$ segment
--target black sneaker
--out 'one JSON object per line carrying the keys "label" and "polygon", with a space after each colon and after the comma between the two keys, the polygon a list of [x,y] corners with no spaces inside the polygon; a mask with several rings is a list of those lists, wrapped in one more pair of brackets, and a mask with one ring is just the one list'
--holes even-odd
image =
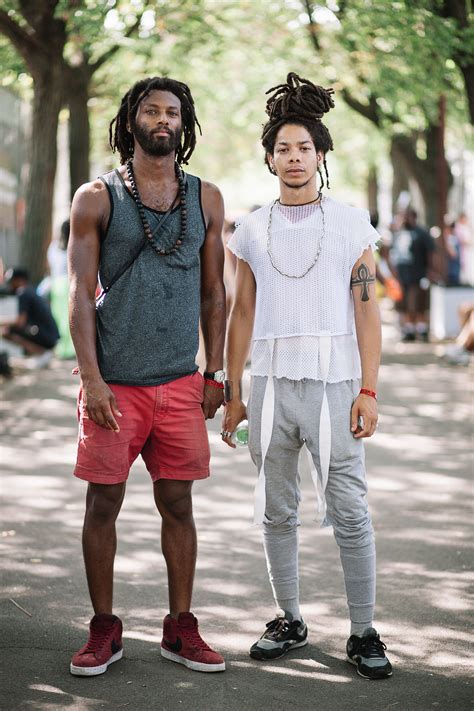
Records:
{"label": "black sneaker", "polygon": [[291,614],[287,612],[286,613],[277,615],[275,619],[266,624],[266,630],[259,640],[250,648],[250,656],[255,659],[262,660],[269,660],[278,658],[284,655],[291,649],[301,647],[307,645],[307,625],[301,620],[294,620]]}
{"label": "black sneaker", "polygon": [[380,679],[388,677],[392,675],[392,667],[385,654],[386,645],[380,639],[379,635],[374,628],[368,628],[363,633],[361,637],[355,635],[351,635],[346,645],[347,657],[347,661],[356,666],[358,674],[364,678],[369,679]]}

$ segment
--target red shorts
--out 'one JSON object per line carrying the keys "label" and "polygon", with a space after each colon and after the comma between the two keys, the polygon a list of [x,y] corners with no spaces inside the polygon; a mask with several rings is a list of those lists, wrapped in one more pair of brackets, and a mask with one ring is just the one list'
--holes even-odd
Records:
{"label": "red shorts", "polygon": [[80,391],[78,403],[79,432],[77,461],[74,474],[78,478],[97,484],[117,484],[127,480],[130,467],[140,453],[154,482],[159,479],[192,480],[209,477],[210,450],[205,420],[201,407],[203,396],[203,379],[201,373],[197,373],[157,386],[145,386],[109,385],[115,396],[122,417],[117,419],[121,431],[117,433],[99,426],[89,418]]}

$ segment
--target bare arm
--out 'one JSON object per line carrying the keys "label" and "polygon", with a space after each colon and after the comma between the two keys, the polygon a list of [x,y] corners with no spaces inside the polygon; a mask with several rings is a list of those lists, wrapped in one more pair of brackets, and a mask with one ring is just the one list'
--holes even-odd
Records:
{"label": "bare arm", "polygon": [[12,319],[7,317],[4,319],[0,317],[0,326],[8,328],[13,327],[21,329],[25,328],[27,324],[27,312],[20,312],[16,318]]}
{"label": "bare arm", "polygon": [[[222,231],[224,216],[224,207],[221,194],[216,187],[208,183],[203,183],[202,188],[203,207],[207,223],[205,240],[201,253],[201,325],[203,334],[206,357],[206,370],[212,372],[223,369],[223,361],[226,320],[226,312],[225,291],[223,279],[224,257],[224,248],[222,238]],[[214,417],[216,411],[223,402],[223,393],[221,389],[205,384],[204,393],[203,409],[206,419]]]}
{"label": "bare arm", "polygon": [[99,368],[96,350],[96,318],[95,295],[97,283],[100,248],[100,230],[108,215],[109,205],[105,187],[99,180],[81,187],[74,197],[71,213],[71,229],[68,250],[68,264],[70,283],[69,309],[71,334],[76,352],[82,384],[84,401],[89,417],[98,424],[108,429],[120,431],[114,415],[120,415],[112,392],[103,380]]}
{"label": "bare arm", "polygon": [[[351,287],[353,296],[356,331],[362,369],[362,388],[376,392],[381,353],[381,331],[379,310],[375,294],[375,262],[371,249],[366,249],[362,256],[354,266],[351,279]],[[355,438],[369,437],[374,434],[377,422],[377,402],[373,397],[360,394],[354,402],[351,415],[351,428]],[[363,428],[358,425],[359,416],[363,421]]]}
{"label": "bare arm", "polygon": [[[240,384],[248,355],[253,329],[255,313],[256,285],[253,273],[248,263],[238,258],[236,277],[236,297],[231,313],[228,332],[226,353],[227,375],[233,395],[226,405],[222,427],[223,431],[233,432],[240,421],[246,418],[246,409],[241,397]],[[230,447],[235,447],[227,436],[224,440]]]}

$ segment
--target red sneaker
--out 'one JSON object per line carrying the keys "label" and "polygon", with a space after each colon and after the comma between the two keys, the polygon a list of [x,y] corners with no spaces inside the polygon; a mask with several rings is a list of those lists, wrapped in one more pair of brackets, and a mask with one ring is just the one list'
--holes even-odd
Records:
{"label": "red sneaker", "polygon": [[198,630],[198,622],[195,616],[189,612],[180,613],[177,620],[168,614],[164,619],[163,630],[163,638],[161,644],[161,655],[167,659],[180,663],[193,670],[205,672],[216,672],[225,670],[225,662],[222,656],[210,648],[201,637]]}
{"label": "red sneaker", "polygon": [[87,676],[98,675],[104,673],[110,664],[121,659],[123,654],[122,639],[122,621],[114,615],[104,614],[94,615],[90,623],[89,641],[71,658],[70,671],[72,675]]}

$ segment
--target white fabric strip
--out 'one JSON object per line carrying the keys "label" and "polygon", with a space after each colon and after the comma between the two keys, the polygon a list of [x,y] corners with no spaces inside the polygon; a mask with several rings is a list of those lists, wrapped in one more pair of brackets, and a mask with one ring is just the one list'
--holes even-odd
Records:
{"label": "white fabric strip", "polygon": [[331,335],[320,336],[320,364],[323,386],[323,396],[320,416],[319,431],[320,477],[319,476],[312,457],[308,450],[308,453],[312,479],[317,493],[317,511],[321,518],[321,526],[327,526],[331,523],[327,520],[326,513],[327,507],[326,503],[325,492],[328,480],[331,450],[331,423],[326,389],[331,353]]}
{"label": "white fabric strip", "polygon": [[274,393],[273,370],[272,366],[274,349],[274,339],[270,338],[267,342],[270,353],[270,362],[261,413],[261,443],[262,463],[255,488],[254,497],[254,524],[262,524],[265,516],[266,498],[265,461],[273,430],[274,414],[275,409],[274,404]]}

